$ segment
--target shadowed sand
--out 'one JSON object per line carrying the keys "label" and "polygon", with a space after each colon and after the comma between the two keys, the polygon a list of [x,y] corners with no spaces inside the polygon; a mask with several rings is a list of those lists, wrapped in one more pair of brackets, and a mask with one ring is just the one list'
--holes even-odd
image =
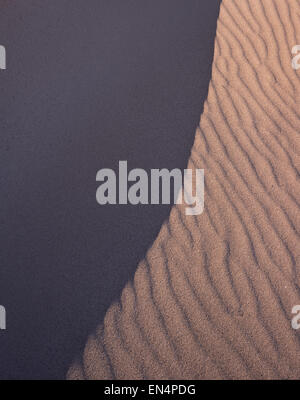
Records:
{"label": "shadowed sand", "polygon": [[300,333],[291,328],[292,306],[300,304],[299,237],[300,215],[299,211],[300,193],[299,186],[300,74],[291,68],[291,48],[300,42],[300,2],[296,0],[223,0],[217,28],[212,76],[208,96],[194,142],[188,168],[203,168],[205,172],[205,210],[201,216],[186,216],[184,206],[174,206],[171,214],[145,258],[138,266],[133,282],[128,283],[119,302],[110,306],[103,323],[89,339],[83,355],[69,370],[68,379],[264,379],[300,378]]}

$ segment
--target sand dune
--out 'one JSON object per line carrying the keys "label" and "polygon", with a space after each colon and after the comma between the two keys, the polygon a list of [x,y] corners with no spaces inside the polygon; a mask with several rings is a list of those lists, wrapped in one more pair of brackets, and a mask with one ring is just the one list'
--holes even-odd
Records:
{"label": "sand dune", "polygon": [[68,374],[68,379],[190,379],[267,379],[300,378],[300,332],[291,328],[292,306],[300,304],[299,191],[300,74],[291,67],[291,48],[300,42],[300,0],[223,0],[217,28],[212,76],[208,96],[194,142],[188,168],[205,168],[205,207],[203,215],[185,216],[184,206],[174,206],[168,221],[164,224],[159,235],[143,261],[139,264],[133,281],[124,288],[120,301],[110,307],[103,323],[89,339],[81,359],[72,366]]}

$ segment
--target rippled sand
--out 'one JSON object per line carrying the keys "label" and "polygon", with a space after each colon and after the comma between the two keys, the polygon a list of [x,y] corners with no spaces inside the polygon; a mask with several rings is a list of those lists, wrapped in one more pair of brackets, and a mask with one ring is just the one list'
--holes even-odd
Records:
{"label": "rippled sand", "polygon": [[195,138],[188,167],[205,169],[205,212],[198,216],[186,216],[184,206],[174,206],[168,221],[163,226],[154,244],[137,268],[133,282],[128,283],[119,302],[110,307],[102,324],[89,338],[83,356],[70,368],[68,379],[265,379],[300,378],[300,332],[291,328],[292,307],[300,303],[299,238],[300,216],[299,210],[300,196],[299,184],[300,74],[291,67],[291,48],[300,42],[300,0],[223,0],[218,23],[215,44],[215,53],[208,97]]}

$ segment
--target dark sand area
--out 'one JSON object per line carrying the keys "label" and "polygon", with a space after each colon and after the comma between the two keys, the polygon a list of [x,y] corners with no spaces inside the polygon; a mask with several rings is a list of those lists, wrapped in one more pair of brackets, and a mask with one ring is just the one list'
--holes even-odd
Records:
{"label": "dark sand area", "polygon": [[74,357],[81,352],[88,335],[104,317],[108,308],[121,294],[123,288],[133,277],[139,262],[153,242],[170,211],[170,206],[123,206],[101,207],[95,201],[97,171],[101,168],[117,169],[119,160],[127,160],[130,168],[185,168],[210,82],[219,1],[188,0],[131,1],[26,0],[0,2],[0,40],[7,50],[7,70],[0,73],[0,163],[1,197],[0,220],[1,249],[0,260],[0,303],[7,309],[7,330],[0,332],[1,359],[0,364],[0,378],[28,379],[37,378],[63,378]]}

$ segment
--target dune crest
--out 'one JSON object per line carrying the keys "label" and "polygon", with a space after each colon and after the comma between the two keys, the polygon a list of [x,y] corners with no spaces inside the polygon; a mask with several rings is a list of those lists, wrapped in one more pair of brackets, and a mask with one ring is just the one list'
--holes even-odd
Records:
{"label": "dune crest", "polygon": [[174,206],[169,217],[143,261],[139,264],[133,281],[127,284],[118,303],[111,305],[103,323],[89,339],[82,357],[69,370],[68,379],[267,379],[300,378],[300,332],[291,328],[292,307],[300,303],[299,238],[300,216],[299,164],[300,142],[300,74],[291,67],[291,48],[300,42],[300,2],[276,0],[223,0],[217,27],[214,59],[208,97],[191,152],[188,168],[200,168],[205,170],[205,206],[203,214],[198,216],[186,216],[182,205]]}

